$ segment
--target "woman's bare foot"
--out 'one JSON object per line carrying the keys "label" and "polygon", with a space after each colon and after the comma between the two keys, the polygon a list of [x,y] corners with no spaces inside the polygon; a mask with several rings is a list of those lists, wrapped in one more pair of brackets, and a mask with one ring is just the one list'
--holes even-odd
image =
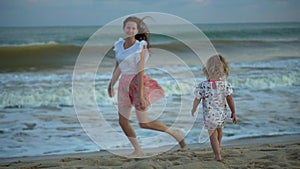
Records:
{"label": "woman's bare foot", "polygon": [[180,144],[180,145],[182,149],[185,149],[186,148],[186,144],[184,139],[178,143]]}
{"label": "woman's bare foot", "polygon": [[181,148],[183,149],[187,146],[186,145],[184,138],[179,130],[173,130],[173,132],[171,134],[178,142]]}

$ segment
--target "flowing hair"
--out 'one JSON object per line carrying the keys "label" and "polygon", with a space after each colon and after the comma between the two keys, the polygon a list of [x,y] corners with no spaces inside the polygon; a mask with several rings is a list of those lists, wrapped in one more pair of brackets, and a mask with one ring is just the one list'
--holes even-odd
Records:
{"label": "flowing hair", "polygon": [[141,19],[137,17],[133,16],[129,16],[131,17],[126,18],[123,23],[123,30],[125,27],[126,23],[132,21],[130,22],[135,22],[137,25],[138,32],[135,36],[135,39],[139,41],[145,40],[146,41],[148,45],[147,46],[148,50],[150,47],[150,32],[148,27],[144,21],[144,19],[148,18],[149,16],[144,17]]}
{"label": "flowing hair", "polygon": [[230,69],[227,60],[222,55],[218,54],[216,55],[214,55],[209,58],[204,68],[203,69],[205,76],[206,74],[207,79],[212,80],[224,80],[228,77],[230,73]]}

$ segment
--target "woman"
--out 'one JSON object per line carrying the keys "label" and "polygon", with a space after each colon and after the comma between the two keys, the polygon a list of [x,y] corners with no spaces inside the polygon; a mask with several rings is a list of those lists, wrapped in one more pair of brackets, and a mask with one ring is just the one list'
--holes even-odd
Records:
{"label": "woman", "polygon": [[176,130],[172,130],[160,121],[156,120],[150,120],[147,114],[149,105],[164,96],[164,92],[160,85],[154,80],[144,73],[145,64],[149,57],[149,31],[147,26],[142,19],[135,17],[127,17],[123,23],[123,30],[125,34],[125,39],[119,39],[115,44],[114,49],[116,56],[116,63],[111,80],[108,87],[108,93],[110,97],[114,97],[114,91],[113,87],[121,75],[119,83],[118,94],[119,123],[125,134],[135,149],[132,155],[143,155],[143,152],[137,140],[135,131],[131,126],[129,120],[131,111],[133,106],[135,107],[138,121],[139,119],[139,124],[142,128],[155,130],[165,132],[174,137],[179,143],[182,149],[186,146],[184,139],[180,132]]}

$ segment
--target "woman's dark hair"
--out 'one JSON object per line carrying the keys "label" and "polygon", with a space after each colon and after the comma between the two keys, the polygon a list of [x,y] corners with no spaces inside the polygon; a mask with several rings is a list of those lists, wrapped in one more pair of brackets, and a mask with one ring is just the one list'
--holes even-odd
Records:
{"label": "woman's dark hair", "polygon": [[145,24],[144,19],[147,17],[145,17],[141,19],[137,17],[133,16],[129,16],[131,17],[126,18],[123,23],[123,30],[127,22],[135,22],[137,24],[138,34],[135,35],[135,39],[139,41],[145,40],[146,41],[148,45],[147,44],[147,48],[150,48],[150,32],[148,26]]}
{"label": "woman's dark hair", "polygon": [[148,35],[145,33],[140,33],[142,34],[137,34],[135,35],[135,39],[139,41],[145,40],[146,42],[148,39]]}

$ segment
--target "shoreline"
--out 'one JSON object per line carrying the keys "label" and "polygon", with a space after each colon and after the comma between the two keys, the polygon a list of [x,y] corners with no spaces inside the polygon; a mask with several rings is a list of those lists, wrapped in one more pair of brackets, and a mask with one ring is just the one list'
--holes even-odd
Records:
{"label": "shoreline", "polygon": [[[229,140],[223,143],[222,155],[224,159],[223,163],[217,162],[213,159],[213,153],[209,144],[209,141],[203,144],[189,144],[185,150],[179,150],[179,146],[177,145],[170,150],[151,157],[143,158],[128,158],[115,155],[105,150],[94,152],[79,153],[54,155],[19,157],[5,158],[0,158],[0,168],[58,168],[62,167],[71,168],[81,167],[88,168],[138,168],[142,167],[155,168],[182,168],[204,168],[208,167],[225,168],[242,168],[242,164],[248,168],[255,166],[254,168],[261,168],[273,166],[270,168],[297,168],[300,164],[298,153],[300,152],[300,134],[294,135],[282,135],[239,139],[235,140]],[[157,150],[163,147],[158,147]]]}

